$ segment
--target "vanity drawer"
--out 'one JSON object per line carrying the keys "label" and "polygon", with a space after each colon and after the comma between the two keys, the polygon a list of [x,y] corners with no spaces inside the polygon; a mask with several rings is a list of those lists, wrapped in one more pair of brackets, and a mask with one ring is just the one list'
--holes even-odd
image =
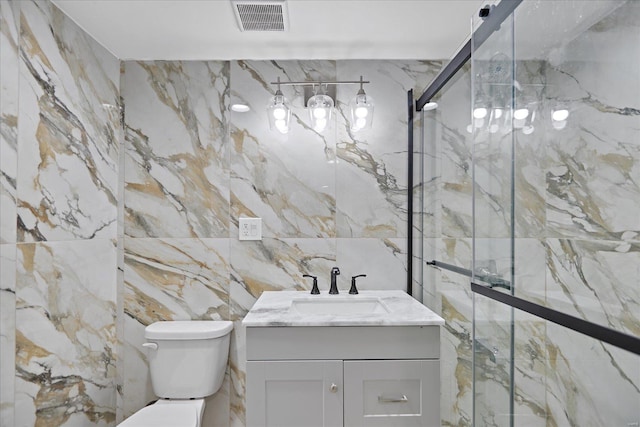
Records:
{"label": "vanity drawer", "polygon": [[440,425],[439,403],[441,398],[435,391],[439,390],[439,360],[382,360],[378,361],[344,361],[344,426],[379,426],[383,427],[408,426],[435,427]]}

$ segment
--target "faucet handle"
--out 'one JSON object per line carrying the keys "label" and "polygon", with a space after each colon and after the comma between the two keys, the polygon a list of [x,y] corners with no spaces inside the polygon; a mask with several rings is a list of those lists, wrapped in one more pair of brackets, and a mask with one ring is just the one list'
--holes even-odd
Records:
{"label": "faucet handle", "polygon": [[313,284],[311,292],[312,295],[315,295],[320,294],[318,287],[317,280],[317,276],[310,275],[306,274],[304,274],[303,277],[308,277],[313,279]]}
{"label": "faucet handle", "polygon": [[351,287],[349,291],[349,294],[357,294],[359,293],[356,287],[356,279],[360,277],[366,277],[366,274],[359,274],[361,275],[352,276],[351,283]]}

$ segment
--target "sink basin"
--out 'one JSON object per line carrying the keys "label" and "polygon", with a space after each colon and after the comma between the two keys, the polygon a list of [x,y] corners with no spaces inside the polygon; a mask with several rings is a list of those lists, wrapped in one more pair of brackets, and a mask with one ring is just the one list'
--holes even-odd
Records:
{"label": "sink basin", "polygon": [[380,314],[389,313],[389,311],[379,298],[375,297],[349,297],[331,296],[323,298],[301,298],[292,300],[290,310],[298,314],[321,315],[351,315]]}

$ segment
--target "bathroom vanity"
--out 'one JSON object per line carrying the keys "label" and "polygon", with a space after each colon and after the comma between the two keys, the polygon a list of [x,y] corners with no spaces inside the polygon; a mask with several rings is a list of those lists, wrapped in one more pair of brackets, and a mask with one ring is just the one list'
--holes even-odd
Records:
{"label": "bathroom vanity", "polygon": [[247,398],[247,426],[335,427],[342,426],[440,426],[439,406],[440,398],[439,337],[443,319],[402,291],[364,291],[357,295],[310,295],[306,292],[282,292],[263,292],[242,323],[246,327],[247,361],[246,394]]}

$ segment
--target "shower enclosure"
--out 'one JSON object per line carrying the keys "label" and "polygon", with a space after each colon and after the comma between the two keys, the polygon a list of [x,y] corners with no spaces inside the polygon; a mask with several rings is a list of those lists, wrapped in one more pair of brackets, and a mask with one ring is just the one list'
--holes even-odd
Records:
{"label": "shower enclosure", "polygon": [[484,7],[472,20],[472,37],[415,104],[421,129],[415,144],[414,235],[414,292],[447,320],[442,332],[442,426],[639,426],[640,413],[640,1],[504,1]]}

